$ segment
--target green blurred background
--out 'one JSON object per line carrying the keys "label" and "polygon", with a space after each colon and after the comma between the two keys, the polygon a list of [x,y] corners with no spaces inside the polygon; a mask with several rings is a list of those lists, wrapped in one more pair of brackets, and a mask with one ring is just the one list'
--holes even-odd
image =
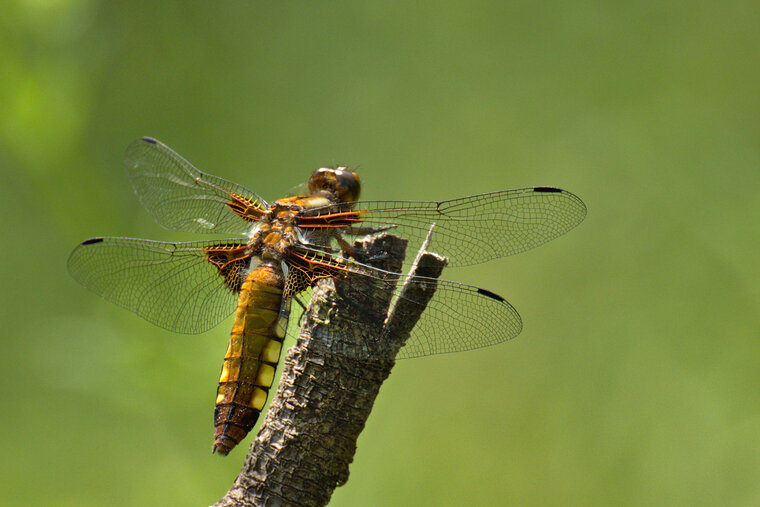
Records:
{"label": "green blurred background", "polygon": [[400,362],[383,388],[359,444],[349,483],[335,491],[332,505],[760,505],[760,341],[758,264],[760,198],[760,5],[757,1],[695,2],[357,2],[257,4],[246,2],[115,2],[76,0],[8,0],[0,12],[0,205],[2,219],[0,394],[2,398],[0,505],[206,505],[223,496],[240,469],[250,438],[226,459],[210,454],[215,387],[230,328],[228,321],[202,336],[182,336],[163,331],[93,295],[70,279],[64,264],[76,243],[95,234],[191,240],[163,230],[141,209],[121,166],[125,147],[140,135],[158,137],[205,171],[239,182],[267,198],[281,197],[319,166],[344,163],[361,171],[365,199],[441,199],[512,187],[549,185],[565,187],[585,199],[590,215],[578,229],[538,250],[472,268],[445,271],[445,277],[486,287],[507,297],[524,316],[524,332],[508,346]]}

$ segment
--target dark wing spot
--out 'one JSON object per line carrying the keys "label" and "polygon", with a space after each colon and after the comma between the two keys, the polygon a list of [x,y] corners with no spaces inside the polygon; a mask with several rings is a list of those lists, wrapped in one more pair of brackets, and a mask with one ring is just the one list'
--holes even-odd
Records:
{"label": "dark wing spot", "polygon": [[562,193],[563,191],[562,189],[551,187],[535,187],[534,190],[536,192],[557,193]]}
{"label": "dark wing spot", "polygon": [[497,294],[494,293],[485,289],[479,288],[477,289],[478,293],[491,298],[498,301],[503,302],[505,301],[505,299]]}
{"label": "dark wing spot", "polygon": [[143,137],[142,140],[143,141],[150,144],[157,144],[157,140],[153,138],[149,137]]}
{"label": "dark wing spot", "polygon": [[92,238],[82,242],[81,245],[89,245],[98,243],[103,242],[103,238]]}

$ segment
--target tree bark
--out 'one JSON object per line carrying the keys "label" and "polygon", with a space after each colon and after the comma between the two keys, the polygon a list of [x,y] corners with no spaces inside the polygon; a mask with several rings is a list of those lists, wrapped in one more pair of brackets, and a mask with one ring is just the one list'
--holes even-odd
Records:
{"label": "tree bark", "polygon": [[[335,488],[348,482],[350,464],[356,451],[356,441],[365,424],[381,386],[395,364],[395,355],[403,345],[435,290],[428,285],[414,285],[414,276],[438,277],[446,263],[445,258],[426,251],[427,240],[417,255],[406,282],[401,289],[402,297],[393,302],[375,297],[352,301],[350,281],[323,280],[315,289],[296,343],[288,352],[284,362],[282,378],[257,436],[251,446],[243,467],[232,487],[216,506],[292,505],[319,506],[327,504]],[[396,273],[400,272],[405,256],[406,240],[386,234],[355,242],[357,258],[366,264]],[[367,354],[343,352],[366,350],[365,344],[378,340],[382,333],[385,352],[378,357]]]}

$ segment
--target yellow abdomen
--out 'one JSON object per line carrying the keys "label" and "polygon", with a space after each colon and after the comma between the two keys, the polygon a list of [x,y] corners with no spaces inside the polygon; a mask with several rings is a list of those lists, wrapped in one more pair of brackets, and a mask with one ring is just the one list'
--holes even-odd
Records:
{"label": "yellow abdomen", "polygon": [[213,451],[225,455],[241,441],[253,427],[267,399],[281,353],[284,330],[277,325],[283,296],[284,276],[279,263],[263,262],[251,271],[242,285],[228,349],[224,360],[218,388],[215,412],[215,439]]}

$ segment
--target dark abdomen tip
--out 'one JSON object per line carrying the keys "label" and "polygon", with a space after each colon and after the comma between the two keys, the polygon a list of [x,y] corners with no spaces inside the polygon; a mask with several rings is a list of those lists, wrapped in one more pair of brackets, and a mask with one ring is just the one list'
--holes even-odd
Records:
{"label": "dark abdomen tip", "polygon": [[212,449],[212,453],[217,454],[223,456],[227,456],[230,451],[236,444],[232,441],[230,445],[220,442],[215,442]]}

